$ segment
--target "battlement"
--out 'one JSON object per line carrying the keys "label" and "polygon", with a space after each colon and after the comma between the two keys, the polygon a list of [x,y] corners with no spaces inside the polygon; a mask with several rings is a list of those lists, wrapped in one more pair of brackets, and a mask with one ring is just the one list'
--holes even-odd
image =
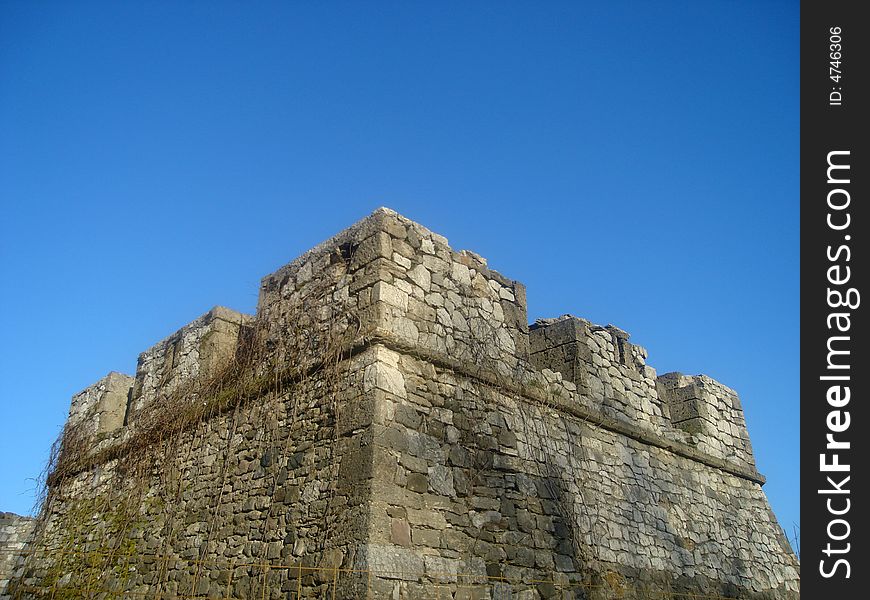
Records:
{"label": "battlement", "polygon": [[135,379],[115,372],[73,397],[69,424],[87,423],[86,432],[96,437],[134,426],[141,410],[190,382],[216,372],[236,354],[243,333],[259,327],[276,362],[315,363],[328,348],[357,346],[377,342],[435,357],[470,374],[492,373],[498,382],[522,386],[537,372],[548,370],[559,374],[562,382],[552,391],[592,412],[686,446],[698,453],[731,463],[745,472],[755,473],[755,465],[737,393],[705,376],[688,377],[673,373],[657,378],[655,369],[646,364],[647,349],[629,342],[630,334],[613,325],[601,326],[571,315],[528,323],[524,285],[488,268],[486,259],[470,251],[453,251],[446,238],[383,207],[262,279],[256,317],[221,307],[214,308],[139,355]]}
{"label": "battlement", "polygon": [[709,456],[726,461],[750,473],[755,471],[755,463],[740,402],[736,392],[705,375],[691,376],[673,373],[657,377],[655,369],[646,364],[647,350],[630,342],[628,333],[612,325],[601,327],[581,318],[566,315],[556,319],[540,319],[530,327],[531,361],[537,369],[551,369],[576,385],[579,395],[589,400],[593,410],[599,410],[606,416],[620,420],[669,439],[684,443]]}
{"label": "battlement", "polygon": [[103,449],[125,440],[136,426],[137,416],[160,397],[165,397],[190,382],[216,373],[233,358],[238,348],[240,334],[253,323],[254,318],[224,307],[217,306],[139,355],[135,377],[113,371],[72,397],[69,414],[66,425],[68,430],[75,431],[78,437],[91,440],[94,450]]}
{"label": "battlement", "polygon": [[561,373],[565,379],[574,383],[580,395],[590,398],[594,406],[605,414],[660,433],[670,425],[656,392],[655,382],[656,374],[654,369],[646,365],[647,350],[629,342],[629,334],[613,325],[602,327],[581,318],[566,315],[557,319],[541,319],[530,327],[531,362],[538,369],[546,368]]}
{"label": "battlement", "polygon": [[691,440],[699,450],[737,464],[749,470],[755,470],[755,462],[740,400],[736,392],[705,375],[687,376],[680,373],[668,373],[657,378],[656,383],[658,394],[668,409],[672,424],[693,436]]}
{"label": "battlement", "polygon": [[130,392],[133,386],[133,377],[117,372],[112,372],[72,397],[67,425],[73,427],[79,427],[84,434],[90,437],[109,433],[123,426]]}
{"label": "battlement", "polygon": [[200,317],[188,324],[139,355],[134,384],[131,391],[124,424],[135,425],[137,415],[146,407],[157,400],[161,395],[166,396],[198,377],[206,377],[216,374],[236,353],[241,332],[253,323],[254,317],[220,306],[216,306]]}
{"label": "battlement", "polygon": [[0,599],[5,600],[10,597],[5,595],[9,581],[13,574],[17,558],[16,553],[21,552],[31,538],[35,524],[32,518],[19,516],[13,513],[0,512]]}

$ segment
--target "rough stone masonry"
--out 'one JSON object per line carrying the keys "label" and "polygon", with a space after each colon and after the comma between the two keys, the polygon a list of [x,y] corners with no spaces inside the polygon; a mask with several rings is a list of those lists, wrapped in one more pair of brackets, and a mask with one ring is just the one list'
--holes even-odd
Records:
{"label": "rough stone masonry", "polygon": [[217,307],[140,355],[135,377],[112,373],[74,397],[41,514],[32,522],[5,516],[0,525],[9,558],[0,562],[0,596],[7,598],[522,598],[649,599],[704,598],[786,599],[799,597],[799,565],[763,493],[737,393],[708,377],[656,373],[626,332],[569,315],[528,324],[524,286],[488,268],[486,260],[472,252],[451,250],[445,238],[383,207],[262,280],[256,316]]}

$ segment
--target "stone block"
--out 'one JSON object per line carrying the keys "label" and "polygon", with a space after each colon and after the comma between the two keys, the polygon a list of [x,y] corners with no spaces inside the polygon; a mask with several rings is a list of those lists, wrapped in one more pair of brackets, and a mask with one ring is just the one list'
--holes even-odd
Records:
{"label": "stone block", "polygon": [[374,302],[382,302],[400,309],[406,312],[408,305],[408,294],[400,290],[396,287],[383,281],[377,281],[374,285],[372,292],[372,298]]}
{"label": "stone block", "polygon": [[404,519],[392,519],[391,524],[391,542],[394,544],[407,547],[411,545],[411,533],[410,524]]}
{"label": "stone block", "polygon": [[378,578],[408,581],[418,581],[424,574],[425,568],[423,558],[411,550],[400,546],[377,544],[368,544],[365,549],[366,565],[368,569],[375,573]]}
{"label": "stone block", "polygon": [[446,496],[455,497],[457,492],[454,488],[452,468],[441,465],[436,465],[428,468],[428,472],[429,486],[434,493]]}
{"label": "stone block", "polygon": [[383,232],[377,230],[374,234],[362,240],[357,245],[350,241],[351,268],[355,270],[365,266],[371,262],[379,258],[391,259],[393,255],[392,245],[390,236]]}

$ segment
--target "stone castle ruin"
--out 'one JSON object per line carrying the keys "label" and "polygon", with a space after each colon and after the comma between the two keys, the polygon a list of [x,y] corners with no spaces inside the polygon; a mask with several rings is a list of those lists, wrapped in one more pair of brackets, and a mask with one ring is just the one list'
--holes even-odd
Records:
{"label": "stone castle ruin", "polygon": [[217,307],[141,354],[134,377],[113,372],[73,397],[67,424],[52,453],[41,514],[31,521],[4,514],[0,524],[0,598],[448,599],[798,599],[800,567],[763,493],[737,394],[709,377],[656,373],[625,331],[571,316],[528,323],[524,285],[487,268],[486,260],[471,252],[451,250],[446,239],[387,209],[380,209],[262,280],[256,316]]}

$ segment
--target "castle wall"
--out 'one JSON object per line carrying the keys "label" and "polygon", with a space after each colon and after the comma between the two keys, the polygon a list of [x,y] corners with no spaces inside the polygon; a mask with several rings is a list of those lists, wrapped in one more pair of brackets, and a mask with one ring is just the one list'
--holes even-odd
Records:
{"label": "castle wall", "polygon": [[566,315],[557,319],[541,319],[530,328],[531,362],[538,370],[548,369],[561,374],[564,381],[576,385],[577,399],[571,401],[582,403],[590,410],[628,425],[697,449],[699,453],[725,461],[751,474],[756,469],[742,408],[736,392],[707,376],[686,376],[678,372],[657,376],[655,369],[646,364],[647,350],[629,342],[629,334],[611,325],[602,328],[583,319]]}
{"label": "castle wall", "polygon": [[[382,209],[262,279],[256,318],[216,308],[140,355],[135,381],[114,374],[74,398],[70,422],[100,433],[89,451],[61,445],[61,457],[82,455],[56,468],[33,547],[42,553],[26,560],[11,584],[24,593],[48,586],[74,595],[97,584],[131,593],[189,597],[352,598],[492,598],[515,592],[527,600],[562,597],[641,599],[653,594],[706,593],[715,596],[773,600],[798,597],[798,565],[764,497],[736,393],[705,376],[657,375],[627,333],[570,316],[527,325],[524,287],[489,269],[481,256],[451,250],[444,238],[388,210]],[[124,423],[118,426],[117,397],[130,388]]]}

